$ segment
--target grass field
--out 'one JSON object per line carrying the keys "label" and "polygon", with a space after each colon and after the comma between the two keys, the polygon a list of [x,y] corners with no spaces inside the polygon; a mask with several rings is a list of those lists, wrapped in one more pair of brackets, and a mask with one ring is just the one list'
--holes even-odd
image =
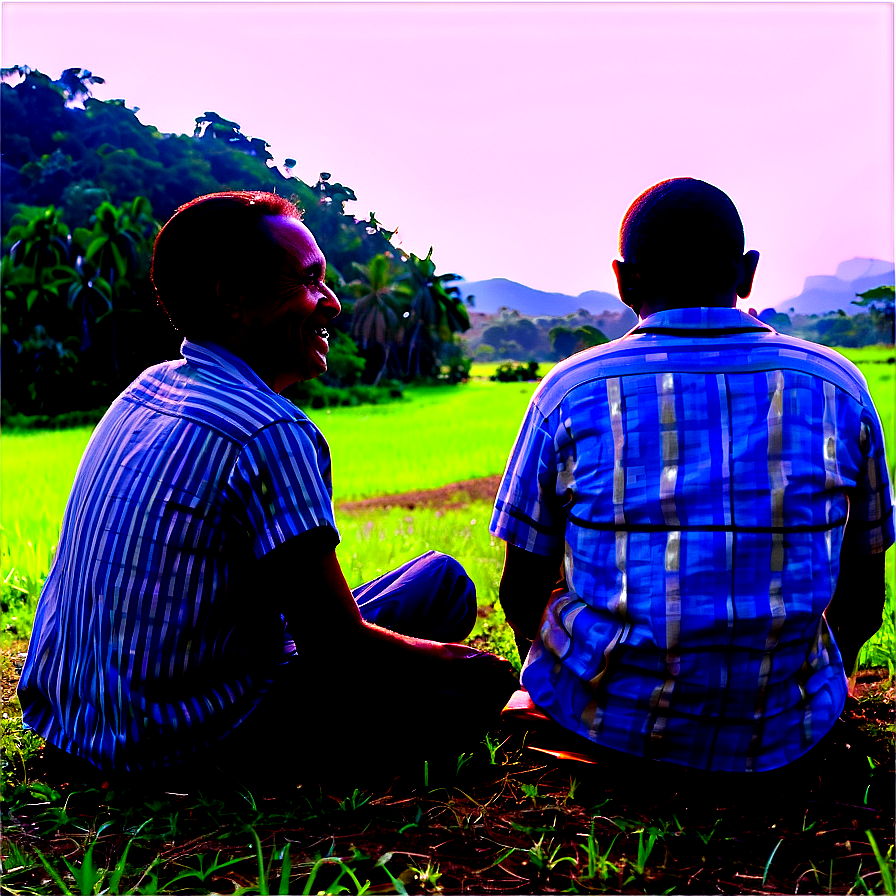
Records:
{"label": "grass field", "polygon": [[[433,781],[426,766],[397,783],[395,792],[305,789],[277,800],[230,785],[223,794],[152,794],[41,780],[34,758],[37,739],[24,732],[5,691],[2,736],[4,893],[121,893],[345,893],[738,892],[893,893],[892,798],[892,683],[861,703],[862,718],[882,720],[877,728],[854,728],[837,761],[834,788],[807,803],[777,804],[765,794],[753,817],[736,798],[717,811],[714,792],[705,811],[688,794],[632,793],[604,769],[548,763],[523,748],[526,740],[500,729]],[[408,399],[391,405],[335,409],[314,414],[332,447],[337,498],[344,499],[424,488],[501,472],[533,385],[474,382],[458,388],[409,389]],[[49,567],[71,481],[90,430],[2,435],[2,599],[12,608],[4,616],[4,678],[21,659],[39,589]],[[475,642],[519,663],[496,598],[504,547],[487,533],[491,506],[481,502],[461,507],[336,512],[343,540],[337,552],[352,588],[431,548],[457,556],[475,581],[483,613],[474,632]],[[858,356],[890,437],[894,429],[893,366],[881,352]],[[893,665],[893,551],[889,552],[890,626],[862,654],[866,665]],[[423,707],[416,718],[396,720],[396,737],[412,737],[416,726],[438,724],[437,711]]]}
{"label": "grass field", "polygon": [[[312,412],[328,441],[333,455],[334,489],[338,501],[435,487],[461,480],[501,473],[535,384],[473,381],[458,387],[416,387],[408,389],[404,400],[384,405],[337,408]],[[71,482],[91,429],[4,434],[0,440],[0,477],[2,481],[2,565],[0,569],[5,591],[23,589],[30,597],[14,625],[22,634],[29,632],[29,611],[49,568]],[[493,568],[500,547],[490,544],[487,533],[488,509],[477,512],[477,551],[469,550],[471,536],[463,527],[457,532],[448,527],[448,515],[436,517],[433,510],[414,513],[415,543],[435,548]],[[894,410],[894,364],[884,363],[893,350],[875,348],[844,351],[861,367],[875,399],[887,437],[890,472],[893,478],[896,417]],[[378,528],[376,539],[360,540],[347,567],[365,570],[353,585],[368,577],[366,569],[389,568],[418,553]],[[380,525],[380,513],[360,522],[356,516],[342,524],[346,538],[340,552],[346,553],[353,526]],[[888,579],[893,584],[893,556],[890,552]],[[491,587],[479,591],[491,600]]]}

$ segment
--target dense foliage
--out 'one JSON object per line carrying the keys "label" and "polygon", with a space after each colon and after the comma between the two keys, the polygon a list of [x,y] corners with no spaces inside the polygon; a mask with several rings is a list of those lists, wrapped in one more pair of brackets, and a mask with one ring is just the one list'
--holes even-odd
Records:
{"label": "dense foliage", "polygon": [[[634,313],[620,305],[620,312],[603,312],[597,317],[584,310],[562,317],[541,316],[531,317],[504,307],[495,315],[473,315],[473,327],[463,336],[467,351],[478,361],[559,361],[577,352],[622,336],[637,323]],[[885,285],[858,295],[854,304],[867,310],[850,315],[843,310],[822,315],[785,314],[768,307],[755,315],[780,332],[829,346],[853,348],[871,345],[892,345],[894,333],[894,286]]]}
{"label": "dense foliage", "polygon": [[760,312],[757,316],[780,332],[830,346],[852,348],[880,344],[892,344],[894,340],[894,286],[884,285],[857,295],[853,304],[866,308],[868,312],[848,315],[843,309],[822,315],[788,314],[769,308]]}
{"label": "dense foliage", "polygon": [[463,337],[468,350],[478,361],[516,360],[559,361],[574,353],[622,336],[636,324],[637,317],[620,303],[619,312],[604,312],[596,316],[583,309],[566,316],[545,316],[529,317],[509,308],[501,308],[498,313],[482,320],[474,319],[474,327]]}
{"label": "dense foliage", "polygon": [[538,380],[538,362],[534,360],[524,364],[515,364],[511,362],[506,362],[498,365],[494,374],[488,379],[498,382],[526,382]]}
{"label": "dense foliage", "polygon": [[[238,124],[208,110],[197,118],[192,136],[163,133],[140,122],[122,100],[99,101],[91,96],[91,87],[103,80],[84,69],[69,69],[56,81],[26,66],[1,71],[0,106],[5,129],[2,160],[3,306],[2,355],[4,385],[3,415],[53,415],[105,406],[144,366],[177,356],[179,339],[156,304],[148,276],[153,241],[160,226],[178,206],[200,194],[224,190],[268,190],[289,196],[299,207],[328,259],[328,281],[344,301],[324,386],[343,390],[329,393],[323,403],[361,401],[376,395],[358,385],[442,376],[442,354],[451,356],[458,334],[469,326],[467,311],[451,283],[457,275],[437,275],[431,251],[424,259],[397,249],[373,212],[363,222],[345,213],[345,203],[357,196],[324,171],[313,186],[278,171],[264,139],[244,136]],[[296,163],[285,159],[286,172]]]}

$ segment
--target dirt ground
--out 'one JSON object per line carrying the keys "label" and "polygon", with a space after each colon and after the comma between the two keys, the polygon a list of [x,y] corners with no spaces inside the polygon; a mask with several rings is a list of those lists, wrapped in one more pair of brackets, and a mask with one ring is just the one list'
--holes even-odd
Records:
{"label": "dirt ground", "polygon": [[412,491],[400,494],[376,497],[355,501],[339,502],[337,506],[340,511],[354,512],[377,508],[400,507],[411,509],[419,507],[440,507],[444,506],[459,508],[475,501],[493,502],[497,493],[501,476],[490,476],[452,483],[435,489]]}
{"label": "dirt ground", "polygon": [[[493,734],[495,746],[481,745],[446,783],[397,782],[381,794],[355,790],[351,797],[320,794],[324,803],[297,816],[293,804],[266,797],[255,825],[267,852],[286,842],[293,846],[294,873],[327,862],[348,862],[360,879],[373,882],[368,892],[405,892],[413,894],[599,892],[634,893],[820,893],[889,892],[871,847],[872,836],[885,855],[893,841],[894,817],[896,689],[886,670],[872,669],[858,673],[850,700],[818,762],[776,794],[749,783],[720,790],[687,774],[657,782],[622,776],[618,769],[552,757],[539,748],[539,733],[503,721]],[[213,803],[214,821],[202,822],[202,804],[183,794],[166,794],[158,802],[141,804],[180,819],[182,830],[165,843],[134,847],[131,862],[170,859],[171,875],[198,853],[218,853],[228,859],[246,854],[229,831],[244,823],[245,809],[231,813],[226,804]],[[492,476],[428,490],[341,503],[339,510],[350,513],[381,507],[461,507],[474,500],[493,501],[500,477]],[[67,828],[44,832],[42,819],[52,807],[29,798],[9,811],[5,836],[23,850],[42,849],[53,857],[71,853],[72,833]],[[128,813],[128,798],[59,784],[42,769],[39,756],[30,762],[30,776],[53,783],[72,821],[94,824],[98,812]],[[5,725],[19,715],[14,691],[28,644],[19,640],[3,648],[0,693]],[[254,884],[251,855],[208,884],[217,893],[233,892]],[[315,885],[338,893],[335,864],[324,867]],[[112,863],[124,847],[124,839],[110,836],[102,862]],[[311,881],[301,877],[269,892],[310,892]],[[33,886],[43,877],[40,865],[19,878]],[[565,748],[549,732],[542,748]],[[320,859],[325,847],[341,859]],[[387,857],[398,878],[385,870]]]}

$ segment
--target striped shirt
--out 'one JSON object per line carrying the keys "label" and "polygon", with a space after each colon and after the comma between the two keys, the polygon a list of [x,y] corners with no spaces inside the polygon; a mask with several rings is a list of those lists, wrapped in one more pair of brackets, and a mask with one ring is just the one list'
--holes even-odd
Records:
{"label": "striped shirt", "polygon": [[881,426],[861,373],[830,349],[782,335],[736,308],[673,309],[650,316],[623,338],[575,355],[552,370],[533,395],[498,493],[490,531],[513,545],[538,555],[564,554],[566,589],[552,595],[521,677],[533,700],[564,726],[602,746],[710,771],[764,771],[795,761],[831,729],[844,704],[847,687],[841,656],[822,615],[838,583],[840,547],[848,540],[860,552],[881,553],[894,541],[893,510]]}
{"label": "striped shirt", "polygon": [[[171,766],[228,733],[249,714],[295,647],[287,634],[283,603],[253,590],[254,562],[295,535],[327,526],[338,543],[332,505],[329,450],[323,437],[303,412],[268,388],[246,363],[222,347],[209,343],[184,341],[183,359],[149,368],[116,399],[93,434],[78,469],[66,509],[56,556],[38,604],[30,646],[18,689],[25,723],[49,742],[106,770],[130,771]],[[296,597],[301,600],[301,578],[297,578]]]}

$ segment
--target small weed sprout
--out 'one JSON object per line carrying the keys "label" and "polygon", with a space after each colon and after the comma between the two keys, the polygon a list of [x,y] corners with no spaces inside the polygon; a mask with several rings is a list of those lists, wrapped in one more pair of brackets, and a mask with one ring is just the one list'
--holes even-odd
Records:
{"label": "small weed sprout", "polygon": [[457,758],[455,776],[459,775],[461,770],[473,757],[473,753],[462,752]]}
{"label": "small weed sprout", "polygon": [[553,841],[549,840],[547,844],[544,843],[544,833],[528,852],[526,861],[530,862],[536,869],[539,876],[546,875],[563,862],[576,862],[575,858],[570,856],[558,856],[563,844],[553,847]]}
{"label": "small weed sprout", "polygon": [[660,832],[657,828],[651,827],[646,831],[647,835],[647,840],[644,839],[645,830],[642,828],[638,830],[638,852],[636,861],[634,865],[634,869],[637,875],[643,876],[650,856],[652,852],[658,836]]}
{"label": "small weed sprout", "polygon": [[618,866],[609,861],[609,855],[619,835],[618,832],[613,838],[605,853],[601,853],[599,843],[595,837],[595,819],[592,817],[591,828],[586,840],[585,849],[588,862],[587,869],[588,880],[597,877],[603,882],[607,879],[611,869],[615,874],[619,871]]}
{"label": "small weed sprout", "polygon": [[371,799],[372,795],[356,788],[350,796],[345,799],[339,801],[338,805],[338,809],[342,811],[356,811],[368,803]]}
{"label": "small weed sprout", "polygon": [[[245,857],[238,857],[230,860],[220,861],[220,853],[216,853],[206,868],[206,855],[200,853],[196,856],[199,868],[188,869],[180,873],[164,885],[164,890],[169,890],[182,881],[194,879],[204,886],[207,880],[224,868],[245,861]],[[259,845],[259,868],[260,872],[259,887],[262,896],[267,896],[267,877],[264,873],[264,868]]]}
{"label": "small weed sprout", "polygon": [[[705,846],[708,844],[715,834],[718,826],[722,819],[717,819],[710,830],[706,832],[700,830],[696,830],[697,835]],[[805,823],[805,817],[804,819],[804,825]],[[806,830],[805,826],[803,830]],[[810,826],[809,830],[811,830]]]}
{"label": "small weed sprout", "polygon": [[578,780],[574,776],[570,776],[569,783],[569,788],[567,793],[563,800],[563,804],[566,805],[569,801],[574,800],[575,793],[579,785]]}
{"label": "small weed sprout", "polygon": [[538,795],[538,786],[521,782],[520,787],[524,795],[532,800],[533,804],[536,803]]}
{"label": "small weed sprout", "polygon": [[485,745],[489,752],[490,758],[490,764],[494,765],[497,764],[496,755],[498,751],[506,741],[500,743],[496,740],[492,740],[489,734],[487,734],[482,742]]}
{"label": "small weed sprout", "polygon": [[410,870],[415,874],[416,879],[420,886],[434,893],[441,893],[443,889],[438,883],[442,873],[439,868],[438,864],[434,864],[431,860],[427,860],[425,868],[421,868],[416,866],[410,866]]}

